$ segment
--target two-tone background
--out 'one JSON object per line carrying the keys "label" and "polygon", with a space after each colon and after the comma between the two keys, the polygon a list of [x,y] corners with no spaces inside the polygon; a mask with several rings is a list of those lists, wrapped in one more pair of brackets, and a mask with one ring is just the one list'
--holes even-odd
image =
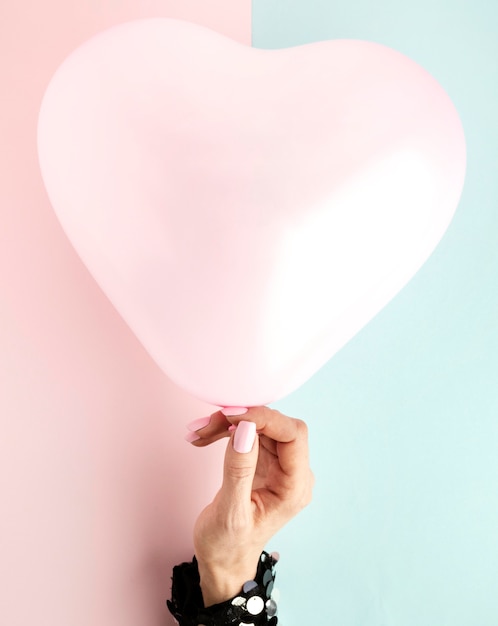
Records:
{"label": "two-tone background", "polygon": [[163,16],[191,20],[255,47],[280,48],[331,38],[370,39],[396,48],[424,66],[445,87],[462,117],[468,144],[468,173],[460,208],[439,247],[410,284],[317,375],[275,407],[309,422],[313,470],[317,478],[314,503],[270,543],[282,554],[277,581],[281,592],[280,613],[282,625],[325,624],[345,626],[496,626],[498,617],[498,11],[490,0],[422,0],[418,2],[319,0],[100,0],[3,0],[0,4],[0,624],[8,626],[159,626],[170,622],[163,602],[169,594],[171,566],[191,555],[191,528],[197,513],[212,497],[220,478],[223,447],[195,451],[182,440],[186,423],[213,410],[178,390],[154,364],[87,272],[66,238],[48,202],[39,173],[36,151],[36,119],[43,91],[56,67],[76,46],[107,26],[138,17]]}

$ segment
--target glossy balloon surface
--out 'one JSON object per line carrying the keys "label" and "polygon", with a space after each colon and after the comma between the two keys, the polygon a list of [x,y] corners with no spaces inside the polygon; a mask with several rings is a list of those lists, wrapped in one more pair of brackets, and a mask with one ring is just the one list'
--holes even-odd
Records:
{"label": "glossy balloon surface", "polygon": [[443,89],[425,70],[404,56],[382,45],[360,41],[336,40],[281,50],[256,50],[189,23],[164,19],[130,22],[101,33],[76,50],[57,71],[45,94],[39,117],[38,144],[42,174],[52,204],[67,235],[93,276],[157,363],[172,380],[198,398],[217,405],[252,406],[279,399],[302,384],[378,312],[418,270],[437,245],[452,218],[462,190],[465,168],[465,143],[459,116]]}

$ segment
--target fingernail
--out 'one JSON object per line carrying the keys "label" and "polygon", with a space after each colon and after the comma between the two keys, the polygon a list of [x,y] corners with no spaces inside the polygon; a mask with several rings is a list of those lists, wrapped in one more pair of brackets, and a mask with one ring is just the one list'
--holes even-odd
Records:
{"label": "fingernail", "polygon": [[203,428],[209,424],[211,420],[211,416],[206,417],[198,418],[192,421],[188,424],[187,425],[187,429],[194,432],[199,430]]}
{"label": "fingernail", "polygon": [[240,421],[234,435],[233,444],[234,450],[239,453],[249,453],[252,449],[256,435],[256,425],[254,422]]}
{"label": "fingernail", "polygon": [[248,410],[248,408],[242,407],[225,407],[221,409],[221,411],[225,416],[236,416],[245,414]]}
{"label": "fingernail", "polygon": [[236,430],[236,425],[233,424],[229,426],[228,429],[229,432],[232,432]]}
{"label": "fingernail", "polygon": [[200,437],[194,432],[188,432],[185,436],[184,438],[187,442],[192,443],[200,439]]}

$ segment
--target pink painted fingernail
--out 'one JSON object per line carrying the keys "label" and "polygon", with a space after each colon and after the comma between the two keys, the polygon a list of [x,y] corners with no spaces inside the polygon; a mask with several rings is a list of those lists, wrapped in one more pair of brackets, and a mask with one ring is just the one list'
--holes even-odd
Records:
{"label": "pink painted fingernail", "polygon": [[234,435],[233,444],[234,450],[239,453],[249,453],[252,449],[256,435],[256,425],[254,422],[240,421]]}
{"label": "pink painted fingernail", "polygon": [[221,411],[225,416],[236,416],[245,414],[248,410],[248,408],[242,407],[225,407],[221,409]]}
{"label": "pink painted fingernail", "polygon": [[228,431],[231,432],[235,431],[236,429],[236,425],[232,424],[232,425],[228,427]]}
{"label": "pink painted fingernail", "polygon": [[192,443],[200,439],[200,437],[194,432],[188,432],[185,436],[184,438],[187,442]]}
{"label": "pink painted fingernail", "polygon": [[205,427],[209,424],[211,420],[211,416],[206,417],[198,418],[192,421],[188,424],[187,425],[187,429],[194,432],[199,430]]}

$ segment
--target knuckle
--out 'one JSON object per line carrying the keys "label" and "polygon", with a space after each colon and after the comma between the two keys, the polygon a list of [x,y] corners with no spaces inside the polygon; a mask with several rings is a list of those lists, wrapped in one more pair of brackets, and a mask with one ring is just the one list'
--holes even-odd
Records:
{"label": "knuckle", "polygon": [[311,493],[308,489],[303,495],[301,502],[300,501],[301,510],[305,508],[310,504],[312,500],[312,495]]}
{"label": "knuckle", "polygon": [[298,437],[305,439],[309,438],[308,437],[308,427],[305,421],[296,418],[295,421],[296,429]]}
{"label": "knuckle", "polygon": [[296,515],[310,504],[312,500],[312,490],[311,485],[306,485],[299,491],[294,493],[292,498],[288,500],[287,504],[287,508],[289,516],[292,517]]}
{"label": "knuckle", "polygon": [[232,478],[239,480],[253,477],[254,472],[254,468],[249,464],[245,465],[233,464],[228,463],[226,469],[227,474]]}
{"label": "knuckle", "polygon": [[311,469],[310,468],[309,473],[310,489],[312,490],[314,487],[316,483],[316,479],[315,475]]}
{"label": "knuckle", "polygon": [[312,471],[310,469],[309,474],[309,479],[305,487],[302,492],[301,497],[299,504],[302,510],[303,509],[312,503],[313,489],[315,482],[315,477]]}

